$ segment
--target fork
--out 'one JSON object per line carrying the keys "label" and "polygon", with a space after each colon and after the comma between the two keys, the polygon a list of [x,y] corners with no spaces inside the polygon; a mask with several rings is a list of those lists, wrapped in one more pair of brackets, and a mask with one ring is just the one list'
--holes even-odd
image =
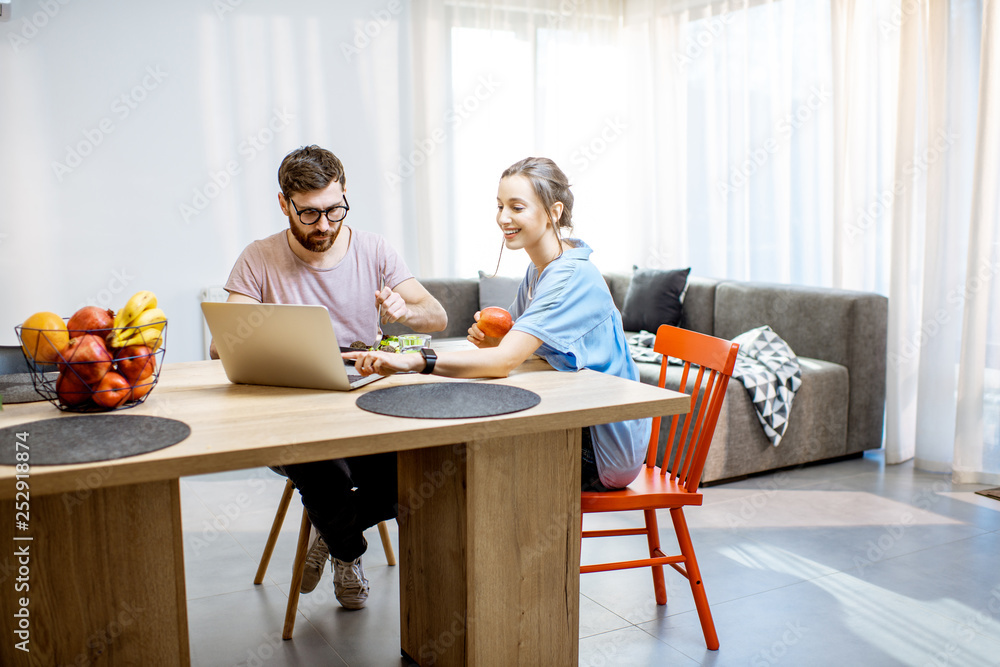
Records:
{"label": "fork", "polygon": [[[377,339],[372,347],[377,348],[383,337],[383,332],[381,328],[382,308],[382,303],[377,301],[377,316],[376,327]],[[380,264],[379,275],[379,295],[384,290],[385,284],[384,272],[382,267]]]}

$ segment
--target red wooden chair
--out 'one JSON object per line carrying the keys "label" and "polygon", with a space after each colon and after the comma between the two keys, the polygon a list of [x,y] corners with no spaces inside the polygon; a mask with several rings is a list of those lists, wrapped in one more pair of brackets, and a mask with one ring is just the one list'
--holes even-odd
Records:
{"label": "red wooden chair", "polygon": [[[702,496],[698,489],[703,468],[736,359],[739,344],[683,329],[662,324],[655,335],[654,350],[663,355],[658,384],[665,387],[669,356],[684,362],[681,380],[682,391],[691,394],[691,411],[683,417],[683,429],[677,429],[682,415],[673,415],[662,467],[656,466],[661,417],[653,420],[645,467],[626,489],[607,492],[582,492],[582,513],[642,510],[645,518],[645,528],[582,531],[583,538],[634,535],[647,535],[649,558],[581,566],[581,573],[644,567],[651,567],[657,605],[665,605],[667,600],[662,565],[670,565],[689,580],[708,649],[717,651],[719,643],[683,511],[684,506],[702,505]],[[656,509],[669,509],[681,554],[668,556],[661,550],[656,515]]]}

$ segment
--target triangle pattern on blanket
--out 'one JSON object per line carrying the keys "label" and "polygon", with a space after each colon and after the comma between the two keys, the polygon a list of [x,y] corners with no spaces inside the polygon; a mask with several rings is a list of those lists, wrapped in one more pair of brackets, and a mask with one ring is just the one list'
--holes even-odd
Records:
{"label": "triangle pattern on blanket", "polygon": [[[780,338],[769,326],[765,325],[740,334],[732,341],[740,344],[733,377],[739,379],[747,391],[766,436],[775,447],[779,444],[787,428],[794,396],[801,385],[801,367],[797,357],[785,341]],[[638,362],[661,363],[661,355],[653,350],[655,335],[649,332],[643,331],[628,340],[631,357]],[[681,363],[671,357],[670,363]]]}
{"label": "triangle pattern on blanket", "polygon": [[733,376],[741,381],[751,397],[758,419],[764,428],[765,434],[775,447],[779,444],[787,429],[791,407],[796,392],[801,384],[801,367],[793,350],[767,325],[747,331],[733,339],[740,347]]}

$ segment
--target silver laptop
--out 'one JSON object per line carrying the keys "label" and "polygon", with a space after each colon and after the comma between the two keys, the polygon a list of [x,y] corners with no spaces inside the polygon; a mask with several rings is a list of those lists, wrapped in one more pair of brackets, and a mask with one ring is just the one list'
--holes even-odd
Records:
{"label": "silver laptop", "polygon": [[365,377],[355,373],[353,366],[344,361],[328,311],[324,306],[217,302],[202,302],[201,307],[228,379],[234,383],[345,391],[355,389],[380,379],[380,375]]}

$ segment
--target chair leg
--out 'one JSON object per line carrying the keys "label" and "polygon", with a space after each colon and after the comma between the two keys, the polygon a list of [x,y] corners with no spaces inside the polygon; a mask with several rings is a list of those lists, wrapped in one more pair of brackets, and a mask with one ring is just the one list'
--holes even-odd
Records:
{"label": "chair leg", "polygon": [[295,487],[291,480],[287,480],[264,550],[254,580],[254,584],[258,585],[262,583],[287,511]]}
{"label": "chair leg", "polygon": [[396,561],[393,548],[390,539],[388,528],[384,520],[378,523],[378,528],[388,565],[392,566],[396,565]]}
{"label": "chair leg", "polygon": [[670,511],[681,552],[685,559],[685,567],[703,631],[708,650],[719,650],[719,642],[707,597],[684,515],[681,508],[672,508]]}
{"label": "chair leg", "polygon": [[312,527],[307,512],[303,509],[298,541],[295,558],[293,564],[292,581],[291,581],[282,636],[283,640],[291,640],[297,612],[297,606],[303,577],[306,558],[308,554],[310,534]]}
{"label": "chair leg", "polygon": [[[655,557],[660,549],[660,543],[658,526],[655,509],[643,510],[645,520],[647,539],[650,557]],[[666,605],[667,601],[667,595],[662,565],[651,566],[655,597],[657,605]]]}

